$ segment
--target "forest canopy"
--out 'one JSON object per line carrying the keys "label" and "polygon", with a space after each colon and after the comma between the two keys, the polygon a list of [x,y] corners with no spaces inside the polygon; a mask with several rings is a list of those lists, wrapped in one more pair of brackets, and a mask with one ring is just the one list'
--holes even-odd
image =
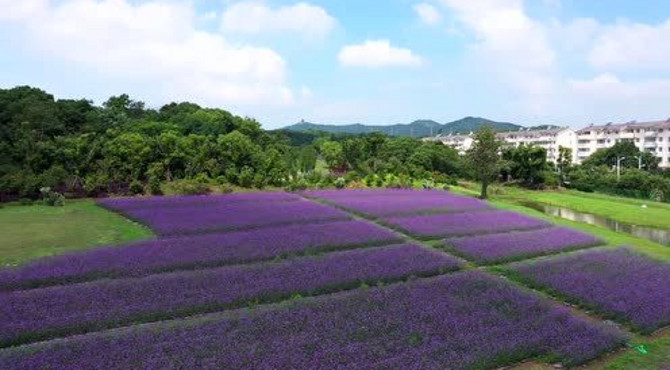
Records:
{"label": "forest canopy", "polygon": [[[171,103],[154,110],[125,94],[111,97],[99,107],[89,100],[56,99],[45,91],[32,87],[22,86],[10,89],[0,89],[0,196],[4,199],[39,196],[39,188],[50,187],[71,196],[93,196],[116,194],[160,193],[162,185],[182,180],[190,180],[197,183],[261,188],[290,186],[307,181],[330,183],[347,171],[356,170],[362,177],[373,173],[379,177],[391,173],[412,178],[430,178],[435,175],[456,174],[459,157],[453,148],[408,138],[391,138],[381,134],[359,135],[333,134],[318,132],[301,133],[284,131],[265,131],[254,118],[240,117],[222,109],[206,108],[190,102]],[[325,163],[324,171],[317,173],[317,160]]]}

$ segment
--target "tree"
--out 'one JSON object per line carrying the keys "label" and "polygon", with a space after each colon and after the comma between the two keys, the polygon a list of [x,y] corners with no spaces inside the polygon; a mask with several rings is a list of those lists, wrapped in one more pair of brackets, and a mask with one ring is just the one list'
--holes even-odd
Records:
{"label": "tree", "polygon": [[321,144],[320,148],[321,154],[326,162],[330,170],[337,172],[342,172],[346,170],[346,165],[342,145],[338,142],[330,141],[326,141]]}
{"label": "tree", "polygon": [[606,166],[611,167],[617,164],[617,158],[626,157],[621,162],[621,166],[625,168],[638,168],[639,164],[639,158],[642,157],[641,162],[644,169],[653,170],[657,169],[660,159],[650,152],[643,152],[638,149],[634,142],[630,141],[620,141],[611,147],[598,150],[586,159],[582,164],[587,167]]}
{"label": "tree", "polygon": [[107,109],[113,112],[123,113],[129,117],[135,119],[143,117],[146,113],[145,108],[145,103],[141,101],[137,101],[133,100],[127,94],[123,94],[119,96],[114,96],[110,97],[107,101],[102,104]]}
{"label": "tree", "polygon": [[532,145],[522,145],[515,148],[510,148],[503,151],[503,159],[509,163],[509,168],[510,174],[513,178],[521,180],[526,187],[536,188],[543,184],[544,179],[543,172],[547,169],[546,152],[544,148]]}
{"label": "tree", "polygon": [[567,147],[559,146],[558,150],[559,154],[556,165],[560,177],[560,181],[564,182],[570,171],[572,166],[572,149]]}
{"label": "tree", "polygon": [[474,134],[472,147],[466,152],[466,161],[469,169],[477,180],[481,181],[481,191],[480,198],[485,199],[488,197],[487,190],[490,183],[496,179],[499,174],[502,161],[500,154],[501,142],[496,138],[495,133],[492,128],[488,126],[484,126]]}

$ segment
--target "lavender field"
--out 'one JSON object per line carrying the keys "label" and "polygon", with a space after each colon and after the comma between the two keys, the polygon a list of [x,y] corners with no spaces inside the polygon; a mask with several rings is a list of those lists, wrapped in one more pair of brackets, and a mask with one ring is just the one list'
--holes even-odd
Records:
{"label": "lavender field", "polygon": [[[517,213],[498,210],[487,203],[437,190],[369,189],[308,191],[300,193],[268,192],[223,195],[101,199],[101,206],[148,226],[159,236],[154,239],[43,258],[16,267],[0,269],[0,369],[76,368],[252,368],[256,369],[411,368],[489,369],[529,360],[572,366],[587,363],[623,346],[633,335],[627,326],[614,326],[603,321],[602,314],[646,334],[670,324],[669,266],[623,249],[587,249],[604,244],[596,237]],[[528,288],[551,290],[559,297],[595,311],[597,315],[579,313]],[[496,275],[501,272],[518,278],[509,280]],[[492,264],[495,268],[477,268]]]}

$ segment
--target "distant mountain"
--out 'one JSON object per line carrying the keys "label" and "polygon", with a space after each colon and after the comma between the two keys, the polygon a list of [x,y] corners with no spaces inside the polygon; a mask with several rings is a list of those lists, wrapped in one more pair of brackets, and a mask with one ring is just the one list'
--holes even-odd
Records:
{"label": "distant mountain", "polygon": [[516,131],[524,127],[516,124],[505,122],[498,122],[478,117],[466,117],[459,120],[444,124],[440,133],[445,134],[465,134],[476,131],[478,129],[483,126],[490,126],[496,131],[500,132],[507,131]]}
{"label": "distant mountain", "polygon": [[379,132],[394,136],[401,136],[424,137],[440,134],[465,134],[476,131],[479,128],[486,125],[493,127],[494,130],[499,132],[506,131],[517,131],[526,127],[506,122],[499,122],[477,117],[466,117],[459,120],[443,124],[437,122],[432,120],[417,120],[408,124],[380,125],[369,125],[357,124],[339,125],[317,124],[304,121],[282,128],[285,130],[302,132],[309,131],[320,131],[334,133],[362,134],[366,133]]}

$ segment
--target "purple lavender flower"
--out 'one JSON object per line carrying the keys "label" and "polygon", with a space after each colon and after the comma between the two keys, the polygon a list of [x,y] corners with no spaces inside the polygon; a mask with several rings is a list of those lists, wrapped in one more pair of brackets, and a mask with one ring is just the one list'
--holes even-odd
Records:
{"label": "purple lavender flower", "polygon": [[456,213],[390,217],[384,219],[385,222],[419,237],[426,238],[463,235],[531,229],[543,227],[550,225],[548,222],[513,212],[500,210]]}
{"label": "purple lavender flower", "polygon": [[534,263],[521,263],[513,265],[511,270],[533,284],[560,294],[612,318],[621,321],[629,322],[637,329],[645,333],[649,333],[658,328],[670,324],[670,264],[654,260],[625,248],[596,250],[572,254],[568,256],[552,258]]}
{"label": "purple lavender flower", "polygon": [[322,257],[304,258],[272,263],[236,266],[194,271],[163,274],[134,279],[103,280],[87,283],[5,293],[0,295],[0,344],[4,346],[56,336],[102,329],[135,322],[151,321],[212,311],[239,306],[251,301],[272,301],[288,297],[296,293],[309,295],[356,287],[362,282],[374,282],[401,279],[410,275],[429,275],[457,269],[462,261],[443,253],[415,245],[398,245],[331,253]]}
{"label": "purple lavender flower", "polygon": [[134,208],[123,210],[123,214],[148,226],[161,235],[170,235],[229,230],[245,229],[266,226],[289,224],[302,224],[320,221],[350,219],[349,215],[342,211],[335,208],[305,200],[300,201],[278,202],[247,202],[223,205],[218,203],[208,206],[201,205],[173,207]]}
{"label": "purple lavender flower", "polygon": [[442,194],[430,194],[430,196],[383,196],[355,197],[338,199],[331,201],[337,205],[361,213],[377,216],[408,214],[415,213],[459,211],[477,209],[485,209],[490,207],[487,204],[474,198],[465,197],[445,196]]}
{"label": "purple lavender flower", "polygon": [[618,330],[571,314],[569,310],[546,301],[505,281],[477,271],[468,272],[363,290],[357,290],[220,314],[208,315],[183,321],[165,322],[67,338],[62,340],[0,350],[0,367],[4,369],[87,368],[125,369],[130,368],[200,368],[209,369],[232,368],[272,369],[431,368],[493,368],[540,356],[572,366],[585,362],[622,345],[625,338]]}
{"label": "purple lavender flower", "polygon": [[275,202],[300,200],[301,198],[295,194],[283,192],[250,192],[248,193],[240,193],[217,195],[184,195],[180,196],[150,197],[131,197],[109,198],[98,199],[98,203],[103,206],[118,211],[123,211],[131,209],[189,206],[209,206],[217,204],[223,205],[236,204],[251,202]]}
{"label": "purple lavender flower", "polygon": [[435,195],[456,196],[452,193],[449,193],[441,190],[429,189],[422,190],[412,189],[380,188],[376,188],[374,189],[352,189],[330,190],[310,190],[301,192],[301,194],[310,197],[331,200],[359,197],[364,198],[374,196],[412,196]]}
{"label": "purple lavender flower", "polygon": [[529,231],[482,235],[450,239],[445,242],[460,254],[479,263],[497,263],[573,249],[593,246],[603,243],[603,241],[591,235],[564,227],[551,228]]}
{"label": "purple lavender flower", "polygon": [[0,270],[0,290],[89,280],[101,277],[126,277],[147,275],[156,272],[250,262],[274,258],[285,255],[341,249],[400,241],[399,236],[368,222],[358,221],[338,221],[329,223],[270,227],[256,230],[184,236],[137,242],[123,246],[99,248],[83,252],[45,258],[16,268]]}

